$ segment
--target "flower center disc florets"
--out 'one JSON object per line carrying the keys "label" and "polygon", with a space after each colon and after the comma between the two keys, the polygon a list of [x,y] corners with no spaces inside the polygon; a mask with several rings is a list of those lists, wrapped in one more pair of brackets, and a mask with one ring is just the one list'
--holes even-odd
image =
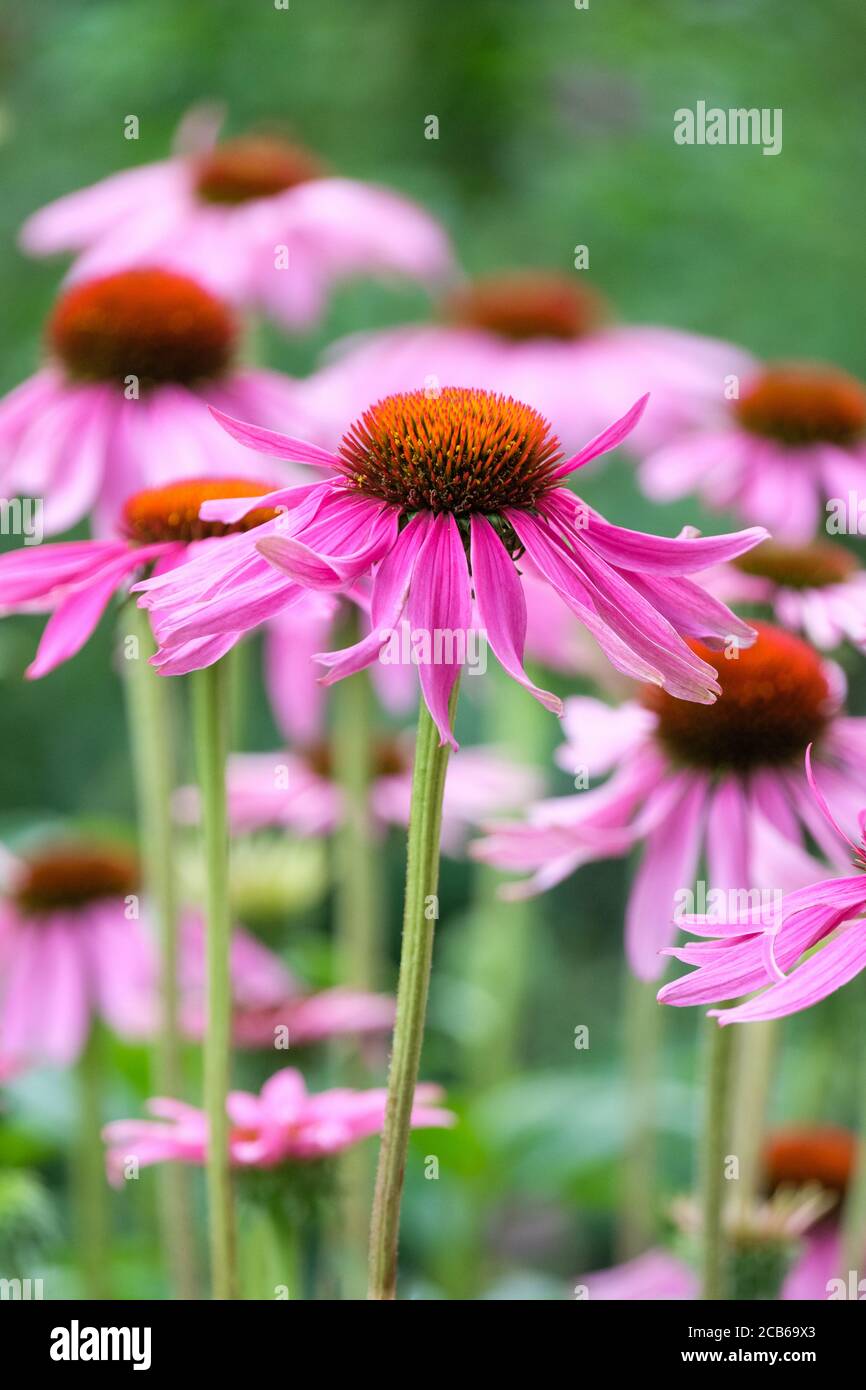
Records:
{"label": "flower center disc florets", "polygon": [[270,485],[243,479],[216,478],[184,480],[161,487],[143,490],[126,500],[123,510],[121,529],[130,540],[142,544],[176,541],[186,543],[250,530],[277,516],[275,509],[265,508],[256,509],[235,523],[202,520],[198,515],[202,504],[211,500],[258,496],[274,490]]}
{"label": "flower center disc florets", "polygon": [[234,205],[248,201],[274,196],[292,187],[322,176],[325,168],[316,157],[302,147],[274,136],[249,136],[226,142],[199,159],[195,171],[195,186],[198,196],[205,202]]}
{"label": "flower center disc florets", "polygon": [[852,1173],[856,1156],[856,1136],[849,1131],[839,1128],[820,1128],[786,1129],[770,1135],[764,1148],[763,1165],[768,1187],[772,1190],[781,1186],[800,1186],[817,1182],[824,1188],[842,1194],[846,1189]]}
{"label": "flower center disc florets", "polygon": [[531,508],[540,497],[555,486],[554,471],[563,454],[548,422],[536,410],[507,397],[476,389],[447,387],[431,391],[422,390],[390,396],[371,407],[346,433],[339,448],[342,470],[349,484],[366,495],[382,499],[407,511],[427,510],[463,516],[472,513],[497,514],[504,507]]}
{"label": "flower center disc florets", "polygon": [[723,694],[710,706],[679,700],[653,687],[643,695],[644,702],[658,715],[657,736],[676,761],[713,769],[743,772],[755,767],[801,762],[807,745],[821,735],[830,717],[830,691],[820,658],[805,642],[768,624],[754,623],[759,635],[754,647],[741,650],[734,659],[690,640],[691,649],[716,669]]}
{"label": "flower center disc florets", "polygon": [[858,569],[857,558],[843,546],[827,541],[818,541],[802,546],[791,546],[768,540],[747,554],[737,558],[733,563],[742,573],[770,580],[782,587],[796,589],[822,588],[844,583]]}
{"label": "flower center disc florets", "polygon": [[93,902],[110,899],[123,899],[137,891],[139,880],[138,862],[134,854],[120,847],[69,843],[46,848],[28,859],[15,886],[15,896],[20,909],[27,914],[43,914],[56,911],[80,909]]}
{"label": "flower center disc florets", "polygon": [[456,291],[447,302],[445,308],[447,320],[460,326],[482,329],[501,337],[518,341],[548,338],[571,340],[583,337],[597,329],[606,317],[603,299],[593,291],[577,284],[567,276],[551,272],[513,272],[481,278]]}
{"label": "flower center disc florets", "polygon": [[230,367],[238,333],[234,316],[222,302],[190,278],[164,270],[142,268],[121,272],[70,288],[58,303],[48,328],[49,347],[74,379],[111,381],[124,386],[132,377],[142,386],[169,382],[185,384],[218,376]]}
{"label": "flower center disc florets", "polygon": [[771,367],[749,385],[735,405],[735,412],[740,422],[749,432],[796,447],[825,442],[843,445],[851,443],[866,430],[866,390],[860,382],[840,370],[818,366],[793,364]]}

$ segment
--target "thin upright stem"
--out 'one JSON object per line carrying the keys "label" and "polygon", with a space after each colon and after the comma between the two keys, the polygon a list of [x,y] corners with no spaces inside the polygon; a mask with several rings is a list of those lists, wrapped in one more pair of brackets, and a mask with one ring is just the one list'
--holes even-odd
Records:
{"label": "thin upright stem", "polygon": [[95,1300],[107,1299],[109,1228],[104,1151],[101,1135],[103,1116],[103,1048],[98,1025],[94,1025],[80,1057],[78,1067],[79,1093],[78,1118],[79,1126],[77,1159],[75,1168],[76,1218],[75,1226],[76,1246],[80,1257],[86,1297]]}
{"label": "thin upright stem", "polygon": [[841,1277],[847,1282],[851,1271],[856,1271],[855,1287],[866,1274],[864,1267],[866,1260],[866,1012],[866,973],[853,982],[850,992],[854,1006],[851,1022],[856,1031],[855,1058],[855,1074],[859,1091],[859,1116],[860,1132],[854,1169],[846,1198],[842,1219]]}
{"label": "thin upright stem", "polygon": [[[374,843],[370,798],[373,770],[374,704],[368,672],[362,671],[335,685],[333,695],[333,720],[331,744],[335,778],[342,792],[343,819],[335,844],[334,917],[339,983],[353,990],[374,991],[381,986],[383,969],[382,908],[377,869],[380,859]],[[375,1156],[366,1145],[349,1148],[340,1161],[341,1221],[340,1242],[349,1297],[362,1295],[364,1287],[370,1204],[374,1185]],[[349,1055],[341,1050],[344,1084],[351,1086],[369,1084],[368,1069],[354,1044]],[[350,645],[360,639],[359,623],[355,620],[348,623],[343,643]]]}
{"label": "thin upright stem", "polygon": [[[171,802],[175,781],[170,682],[158,676],[148,662],[155,648],[146,612],[128,604],[123,621],[136,645],[125,651],[129,734],[136,786],[144,881],[157,927],[159,950],[160,1012],[153,1080],[156,1095],[183,1098],[183,1070],[178,1015],[178,898]],[[190,1300],[196,1296],[195,1253],[189,1172],[179,1165],[169,1164],[160,1166],[160,1233],[173,1287],[181,1300]]]}
{"label": "thin upright stem", "polygon": [[729,1130],[731,1062],[733,1042],[732,1027],[721,1027],[713,1018],[708,1024],[707,1063],[702,1157],[701,1296],[706,1300],[725,1299],[727,1254],[724,1226],[726,1183],[726,1161]]}
{"label": "thin upright stem", "polygon": [[732,1102],[731,1151],[737,1156],[739,1167],[737,1190],[739,1204],[744,1211],[752,1207],[759,1196],[761,1184],[761,1153],[766,1134],[769,1099],[779,1022],[770,1020],[751,1023],[736,1030],[734,1046],[734,1081]]}
{"label": "thin upright stem", "polygon": [[202,810],[202,827],[205,867],[207,1018],[204,1046],[204,1104],[208,1125],[207,1182],[212,1291],[214,1299],[231,1299],[237,1296],[235,1265],[235,1228],[229,1154],[229,1124],[227,1112],[231,1049],[230,914],[229,905],[229,847],[224,770],[227,746],[226,665],[221,662],[191,675],[194,734]]}
{"label": "thin upright stem", "polygon": [[[422,1049],[435,926],[438,915],[438,885],[442,806],[449,748],[440,746],[438,731],[422,699],[420,706],[413,774],[401,958],[386,1111],[380,1151],[370,1233],[368,1299],[394,1300],[396,1293],[400,1212],[412,1111]],[[456,683],[451,698],[451,720],[456,706],[457,688]]]}
{"label": "thin upright stem", "polygon": [[657,1088],[662,1012],[656,998],[658,984],[637,979],[628,971],[625,990],[625,1017],[627,1130],[620,1205],[619,1252],[623,1259],[633,1258],[647,1248],[655,1231],[657,1166],[656,1139]]}

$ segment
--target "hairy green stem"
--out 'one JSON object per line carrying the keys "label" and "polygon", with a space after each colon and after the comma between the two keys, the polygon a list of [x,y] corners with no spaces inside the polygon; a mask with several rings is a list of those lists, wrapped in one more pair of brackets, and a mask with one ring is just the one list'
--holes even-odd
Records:
{"label": "hairy green stem", "polygon": [[78,1062],[79,1096],[79,1134],[74,1179],[76,1202],[75,1241],[80,1259],[86,1297],[93,1300],[108,1299],[108,1263],[109,1225],[104,1150],[101,1135],[103,1116],[103,1040],[100,1035],[98,1025],[94,1025]]}
{"label": "hairy green stem", "polygon": [[231,1040],[230,916],[229,901],[229,843],[226,806],[225,765],[227,746],[227,667],[222,661],[191,675],[193,722],[201,802],[205,872],[207,1013],[204,1046],[204,1106],[208,1121],[207,1183],[212,1295],[217,1300],[236,1298],[235,1229],[229,1153],[229,1124],[226,1106],[230,1075]]}
{"label": "hairy green stem", "polygon": [[[373,696],[368,673],[364,670],[335,685],[333,693],[332,751],[335,775],[343,796],[343,821],[335,843],[334,915],[339,983],[352,989],[372,992],[382,985],[382,906],[377,879],[378,852],[373,838],[370,795],[373,766]],[[341,1246],[344,1255],[347,1292],[350,1297],[363,1295],[370,1206],[374,1183],[375,1157],[366,1144],[348,1149],[339,1164],[342,1217]],[[343,1056],[344,1081],[348,1086],[368,1083],[368,1072],[354,1045],[350,1057]],[[361,637],[357,619],[346,626],[345,645],[351,645]]]}
{"label": "hairy green stem", "polygon": [[[172,728],[171,683],[158,675],[148,662],[155,649],[147,614],[132,604],[124,612],[124,625],[130,627],[135,644],[123,652],[127,660],[127,700],[129,733],[135,777],[144,882],[157,926],[160,966],[160,1024],[155,1052],[154,1089],[158,1095],[181,1099],[184,1093],[181,1044],[178,1017],[178,899],[171,798],[175,783]],[[195,1246],[192,1219],[190,1173],[179,1164],[161,1164],[159,1212],[162,1244],[173,1289],[182,1301],[196,1298]]]}
{"label": "hairy green stem", "polygon": [[655,1124],[662,1010],[656,999],[658,983],[638,980],[627,970],[625,993],[625,1016],[627,1129],[622,1179],[618,1241],[619,1253],[623,1259],[629,1259],[643,1252],[652,1241],[656,1211],[657,1158]]}
{"label": "hairy green stem", "polygon": [[[432,956],[435,919],[438,915],[438,885],[442,806],[449,747],[440,747],[438,731],[423,700],[420,705],[413,774],[401,958],[385,1120],[380,1149],[370,1234],[368,1299],[394,1300],[396,1293],[400,1212],[412,1111],[422,1049]],[[456,682],[451,697],[450,717],[453,723],[458,688]]]}
{"label": "hairy green stem", "polygon": [[713,1019],[708,1021],[707,1061],[702,1161],[701,1293],[703,1300],[725,1299],[727,1253],[724,1226],[726,1186],[725,1168],[729,1135],[731,1062],[734,1032],[730,1026],[722,1027]]}
{"label": "hairy green stem", "polygon": [[734,1044],[734,1081],[732,1105],[731,1152],[738,1158],[739,1176],[737,1185],[738,1203],[744,1211],[748,1211],[759,1197],[761,1184],[761,1153],[766,1133],[769,1097],[779,1024],[775,1021],[759,1021],[737,1029]]}
{"label": "hairy green stem", "polygon": [[859,1118],[860,1130],[855,1164],[842,1215],[841,1277],[847,1281],[851,1270],[856,1271],[858,1281],[866,1276],[864,1265],[866,1261],[866,1017],[863,1012],[866,1005],[866,975],[861,975],[853,984],[850,992],[854,1006],[853,1015],[849,1015],[855,1035],[854,1068],[859,1096]]}

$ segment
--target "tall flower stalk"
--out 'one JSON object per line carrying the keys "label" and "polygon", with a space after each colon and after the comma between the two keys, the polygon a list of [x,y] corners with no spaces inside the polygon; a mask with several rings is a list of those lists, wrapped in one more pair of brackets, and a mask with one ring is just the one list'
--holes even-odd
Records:
{"label": "tall flower stalk", "polygon": [[226,688],[229,668],[220,661],[192,675],[192,706],[197,768],[201,795],[203,844],[206,873],[206,934],[207,1025],[204,1043],[204,1105],[208,1129],[206,1174],[207,1180],[212,1291],[214,1299],[234,1299],[237,1295],[235,1260],[235,1227],[230,1162],[227,1106],[231,1050],[230,912],[229,903],[229,843],[224,773],[228,742]]}
{"label": "tall flower stalk", "polygon": [[[146,613],[131,604],[125,608],[124,623],[131,625],[137,648],[127,656],[128,725],[135,775],[145,884],[152,903],[158,932],[160,969],[160,1019],[154,1070],[155,1093],[180,1098],[184,1089],[178,1010],[178,901],[171,800],[174,784],[174,750],[170,684],[160,679],[148,662],[155,648]],[[162,1173],[160,1211],[162,1241],[173,1285],[180,1299],[194,1299],[196,1288],[194,1241],[189,1177],[178,1165],[167,1165]]]}
{"label": "tall flower stalk", "polygon": [[[380,986],[382,974],[382,920],[375,868],[377,850],[373,842],[370,791],[372,777],[373,695],[367,672],[361,671],[334,690],[332,748],[335,775],[343,797],[343,819],[335,847],[334,915],[340,984],[360,991],[374,991]],[[340,1161],[343,1237],[350,1297],[363,1289],[369,1209],[374,1177],[373,1157],[364,1146],[348,1151]],[[358,1057],[345,1061],[346,1084],[363,1084],[365,1067]],[[360,639],[356,620],[347,635],[350,642]]]}
{"label": "tall flower stalk", "polygon": [[[438,886],[442,805],[450,745],[440,743],[439,732],[424,702],[420,705],[413,773],[401,958],[396,1015],[385,1119],[379,1157],[370,1233],[368,1299],[393,1300],[396,1296],[400,1212],[412,1111],[422,1049],[432,957],[435,922],[438,915]],[[449,715],[452,728],[459,686],[455,682],[450,696]]]}
{"label": "tall flower stalk", "polygon": [[79,1124],[77,1154],[74,1172],[74,1188],[76,1196],[76,1244],[79,1251],[86,1298],[96,1300],[107,1297],[106,1275],[109,1244],[109,1226],[101,1129],[103,1121],[103,1049],[97,1026],[94,1022],[78,1063],[78,1079],[79,1083],[78,1112]]}
{"label": "tall flower stalk", "polygon": [[726,1275],[726,1257],[724,1223],[726,1174],[725,1167],[730,1115],[730,1087],[733,1040],[732,1031],[712,1020],[707,1026],[708,1033],[701,1170],[702,1201],[701,1244],[701,1295],[704,1300],[725,1299]]}
{"label": "tall flower stalk", "polygon": [[656,1124],[661,1026],[661,1009],[656,1000],[655,983],[640,980],[628,969],[625,987],[625,1093],[628,1111],[626,1141],[620,1201],[618,1243],[624,1260],[639,1255],[650,1245],[654,1231],[658,1161]]}

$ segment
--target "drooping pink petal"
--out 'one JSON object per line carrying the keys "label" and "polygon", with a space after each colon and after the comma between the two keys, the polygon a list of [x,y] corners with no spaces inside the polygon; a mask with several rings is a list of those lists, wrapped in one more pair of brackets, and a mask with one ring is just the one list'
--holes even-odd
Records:
{"label": "drooping pink petal", "polygon": [[528,677],[523,667],[523,656],[527,617],[523,589],[514,564],[492,526],[484,517],[476,514],[471,517],[471,564],[477,611],[481,625],[495,655],[508,674],[531,693],[544,707],[557,714],[562,713],[562,703],[558,697],[537,687]]}
{"label": "drooping pink petal", "polygon": [[604,430],[575,455],[561,464],[554,470],[553,477],[558,478],[566,476],[598,456],[615,448],[627,437],[639,422],[650,396],[646,394],[637,401],[625,415]]}
{"label": "drooping pink petal", "polygon": [[418,660],[419,674],[423,696],[443,742],[458,748],[451,728],[449,709],[450,694],[459,675],[471,618],[470,580],[463,543],[457,523],[449,513],[435,514],[414,569],[408,602],[408,616],[413,632],[421,634],[429,645],[429,660]]}
{"label": "drooping pink petal", "polygon": [[221,427],[240,443],[256,451],[297,462],[335,469],[339,469],[340,461],[337,456],[317,446],[273,430],[266,429],[238,420],[212,407],[211,413]]}
{"label": "drooping pink petal", "polygon": [[720,1024],[774,1019],[786,1016],[816,1004],[846,984],[866,967],[866,930],[859,922],[831,940],[801,964],[781,983],[776,984],[758,996],[732,1009],[711,1010],[709,1015],[717,1017]]}

